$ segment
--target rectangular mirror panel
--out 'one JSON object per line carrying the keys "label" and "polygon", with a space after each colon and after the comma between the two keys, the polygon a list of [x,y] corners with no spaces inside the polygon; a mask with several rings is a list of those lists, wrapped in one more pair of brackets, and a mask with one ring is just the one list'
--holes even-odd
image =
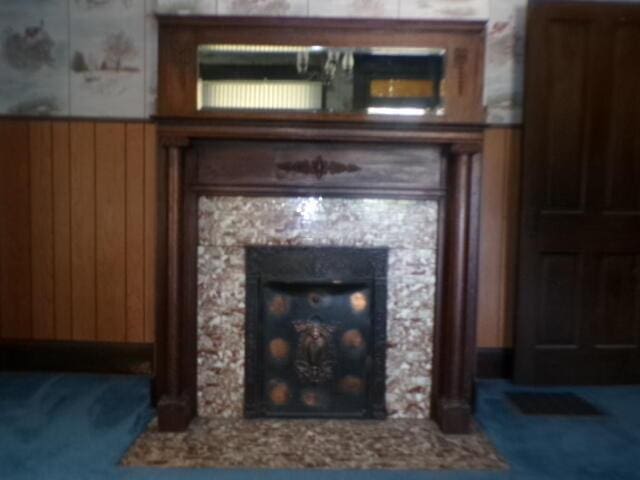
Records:
{"label": "rectangular mirror panel", "polygon": [[260,45],[241,45],[222,44],[198,46],[198,110],[276,110],[327,113],[353,113],[407,115],[444,115],[443,87],[445,67],[445,51],[441,49],[395,48],[330,48],[318,46]]}

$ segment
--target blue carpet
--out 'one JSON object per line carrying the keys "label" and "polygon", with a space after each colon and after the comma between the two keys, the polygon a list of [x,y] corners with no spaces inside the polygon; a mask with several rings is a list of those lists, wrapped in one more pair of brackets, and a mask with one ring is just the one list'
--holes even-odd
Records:
{"label": "blue carpet", "polygon": [[238,480],[259,477],[266,480],[302,479],[307,480],[407,480],[572,479],[579,480],[640,479],[640,387],[574,388],[557,390],[575,392],[603,410],[606,415],[598,418],[574,418],[528,417],[521,414],[504,398],[504,391],[523,390],[504,382],[483,382],[479,384],[477,420],[512,467],[501,473],[490,472],[290,471],[247,471],[233,470],[122,468],[117,466],[118,461],[153,416],[153,411],[149,406],[149,381],[146,377],[0,373],[0,479],[205,479]]}

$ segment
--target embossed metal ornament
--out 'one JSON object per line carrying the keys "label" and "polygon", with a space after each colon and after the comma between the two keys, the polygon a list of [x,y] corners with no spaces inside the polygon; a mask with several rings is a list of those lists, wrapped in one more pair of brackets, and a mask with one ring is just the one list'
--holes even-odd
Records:
{"label": "embossed metal ornament", "polygon": [[360,350],[366,347],[366,343],[362,335],[359,331],[355,329],[351,329],[346,332],[342,335],[341,342],[344,348],[349,349],[356,350]]}
{"label": "embossed metal ornament", "polygon": [[353,375],[348,375],[343,378],[338,382],[339,388],[341,392],[350,395],[357,395],[361,394],[364,390],[365,386],[365,382],[360,378]]}
{"label": "embossed metal ornament", "polygon": [[353,173],[361,170],[360,167],[354,164],[347,164],[336,161],[328,161],[319,155],[312,160],[290,161],[282,162],[277,164],[278,169],[285,172],[293,172],[306,175],[311,175],[319,180],[328,175],[337,175],[343,173]]}
{"label": "embossed metal ornament", "polygon": [[281,295],[277,295],[271,302],[269,306],[269,312],[274,315],[281,316],[285,314],[289,309],[289,304],[288,300]]}
{"label": "embossed metal ornament", "polygon": [[325,383],[333,378],[333,370],[336,363],[335,351],[332,344],[332,337],[335,327],[311,321],[298,321],[293,323],[295,329],[299,336],[295,365],[296,371],[300,379],[304,382],[315,384]]}
{"label": "embossed metal ornament", "polygon": [[271,387],[269,391],[269,397],[271,401],[274,405],[279,406],[285,405],[290,401],[291,395],[290,390],[286,383],[282,382],[274,382]]}
{"label": "embossed metal ornament", "polygon": [[287,358],[289,354],[290,348],[288,342],[281,338],[277,338],[272,340],[269,344],[269,351],[272,358],[276,360],[281,361]]}
{"label": "embossed metal ornament", "polygon": [[361,313],[366,309],[368,305],[368,301],[366,296],[361,292],[356,292],[351,295],[350,298],[351,307],[355,313]]}

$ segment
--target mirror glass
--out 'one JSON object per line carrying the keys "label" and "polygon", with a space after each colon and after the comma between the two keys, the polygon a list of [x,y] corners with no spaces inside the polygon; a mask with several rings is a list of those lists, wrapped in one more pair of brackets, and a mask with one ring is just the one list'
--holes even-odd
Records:
{"label": "mirror glass", "polygon": [[445,51],[441,49],[395,48],[331,48],[319,46],[259,45],[239,45],[222,44],[198,46],[198,110],[302,111],[325,113],[362,113],[374,115],[440,115],[444,113],[443,86],[445,67]]}

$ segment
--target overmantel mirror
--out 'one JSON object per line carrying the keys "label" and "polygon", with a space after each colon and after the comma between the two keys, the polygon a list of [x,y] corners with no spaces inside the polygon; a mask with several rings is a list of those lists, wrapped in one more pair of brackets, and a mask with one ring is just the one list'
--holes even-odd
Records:
{"label": "overmantel mirror", "polygon": [[269,111],[301,111],[321,113],[422,116],[442,116],[447,109],[444,103],[446,50],[436,48],[337,48],[317,46],[216,44],[198,46],[198,111],[246,110]]}
{"label": "overmantel mirror", "polygon": [[263,19],[259,27],[243,18],[161,16],[160,85],[159,112],[161,116],[184,116],[202,118],[261,118],[324,121],[389,122],[397,119],[412,123],[473,123],[483,121],[482,77],[484,25],[480,22],[388,22],[381,28],[381,21],[364,21],[344,29],[345,20]]}

